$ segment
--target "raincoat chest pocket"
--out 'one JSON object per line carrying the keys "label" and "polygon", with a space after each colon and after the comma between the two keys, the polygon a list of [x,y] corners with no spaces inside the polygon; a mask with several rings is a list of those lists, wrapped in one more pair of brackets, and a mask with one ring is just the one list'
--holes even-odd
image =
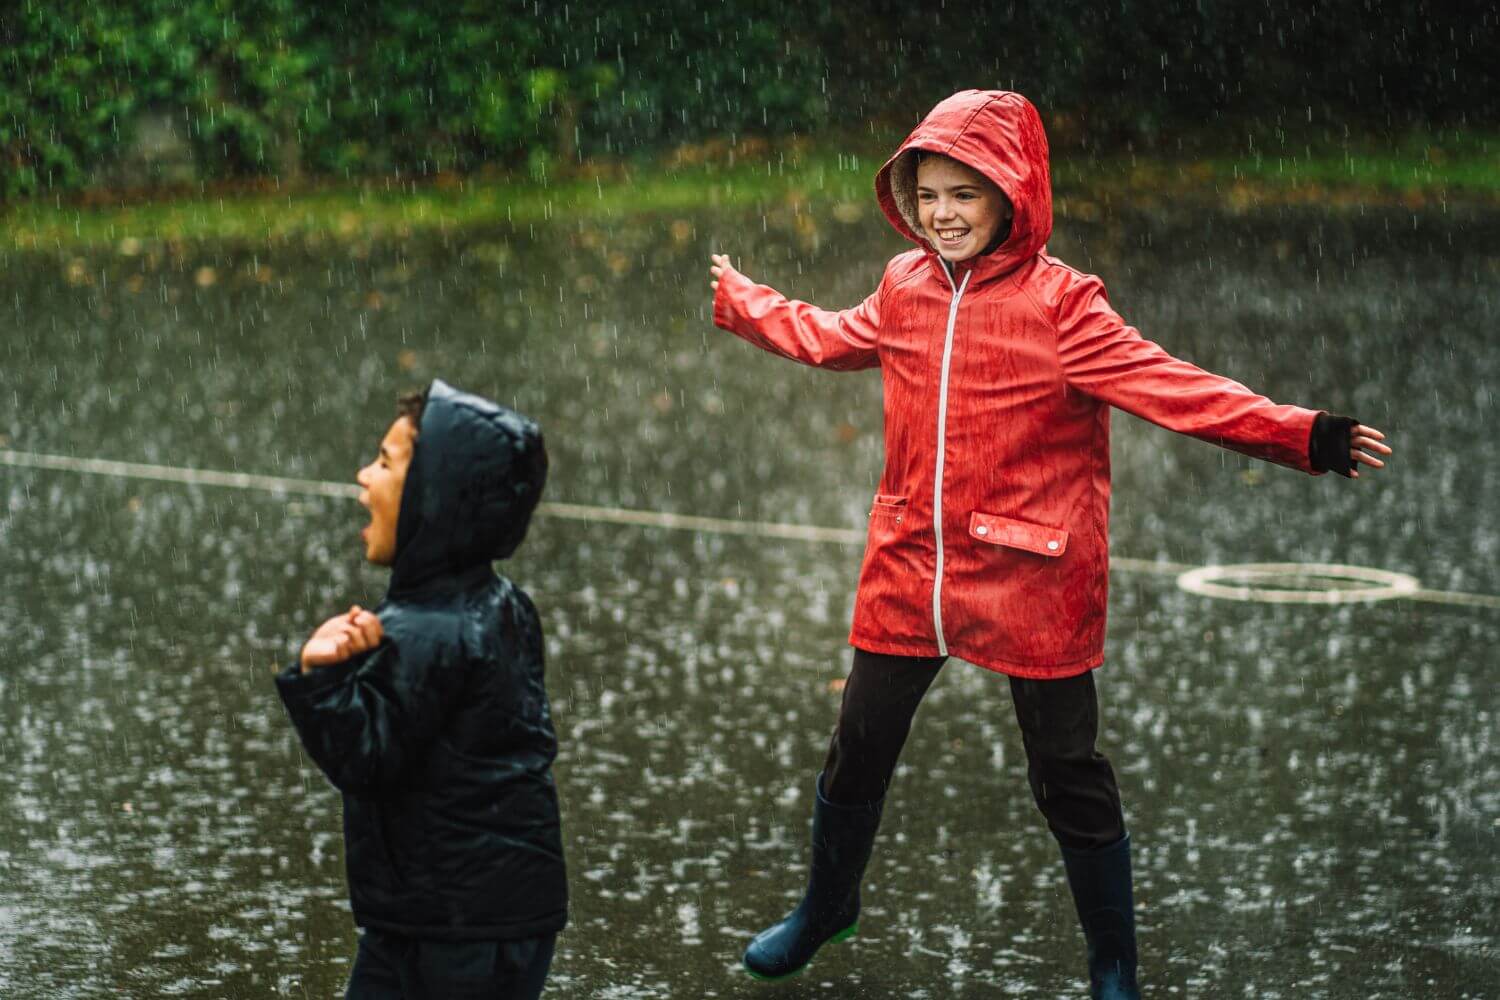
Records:
{"label": "raincoat chest pocket", "polygon": [[1015,548],[1048,557],[1060,557],[1067,549],[1068,531],[998,515],[975,511],[971,515],[969,533],[972,539],[994,545]]}
{"label": "raincoat chest pocket", "polygon": [[868,516],[872,527],[894,528],[903,522],[907,512],[907,496],[876,494]]}

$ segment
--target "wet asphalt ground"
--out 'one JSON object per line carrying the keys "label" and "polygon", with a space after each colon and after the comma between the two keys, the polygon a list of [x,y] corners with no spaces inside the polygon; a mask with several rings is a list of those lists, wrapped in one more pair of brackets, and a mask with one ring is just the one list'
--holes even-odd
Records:
{"label": "wet asphalt ground", "polygon": [[[859,529],[880,471],[879,375],[817,373],[755,351],[708,322],[707,252],[727,249],[750,275],[828,307],[854,304],[902,245],[869,208],[797,214],[785,209],[478,231],[393,242],[113,248],[85,253],[0,252],[0,448],[346,482],[374,449],[398,391],[437,376],[530,412],[549,436],[552,501]],[[1082,947],[1055,848],[1032,804],[1004,678],[953,660],[920,711],[869,872],[861,934],[780,987],[753,983],[736,967],[741,948],[800,894],[812,784],[837,707],[859,547],[593,523],[543,517],[506,571],[544,612],[573,905],[546,996],[579,998],[1084,996]],[[327,613],[380,597],[383,574],[360,563],[361,510],[351,501],[0,466],[0,992],[9,997],[339,995],[356,939],[344,899],[338,797],[302,755],[276,700],[269,675]],[[1151,996],[1293,998],[1494,996],[1500,964],[1499,610],[1402,601],[1320,607],[1218,601],[1181,592],[1168,574],[1116,572],[1102,688],[1103,746],[1118,768],[1135,845],[1143,978]],[[1348,563],[1410,573],[1430,588],[1500,595],[1500,446],[1495,443],[1500,216],[1384,208],[1105,216],[1060,223],[1051,250],[1105,279],[1118,310],[1171,351],[1283,400],[1348,413],[1388,431],[1399,453],[1387,472],[1358,483],[1271,468],[1115,415],[1113,538],[1115,556],[1194,565],[1271,561]]]}

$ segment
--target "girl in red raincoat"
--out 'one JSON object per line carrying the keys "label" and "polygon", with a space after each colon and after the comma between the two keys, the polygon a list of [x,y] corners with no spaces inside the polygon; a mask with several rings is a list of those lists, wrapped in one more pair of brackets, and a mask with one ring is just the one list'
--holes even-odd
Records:
{"label": "girl in red raincoat", "polygon": [[801,969],[823,943],[852,936],[857,926],[859,890],[891,776],[920,700],[950,654],[1008,676],[1035,799],[1060,846],[1087,945],[1093,997],[1138,997],[1129,842],[1112,767],[1096,748],[1097,706],[1092,669],[1101,664],[1107,606],[1110,406],[1203,440],[1310,473],[1335,471],[1357,479],[1356,465],[1380,469],[1384,435],[1349,418],[1272,402],[1243,386],[1174,358],[1124,322],[1108,303],[1102,282],[1044,253],[1052,223],[1048,146],[1037,111],[1023,96],[1005,91],[965,91],[937,105],[877,173],[875,192],[888,221],[916,247],[891,259],[875,292],[851,310],[826,311],[750,281],[719,255],[713,256],[714,322],[755,345],[804,364],[843,371],[879,367],[884,384],[885,469],[872,505],[850,639],[856,650],[824,768],[817,779],[809,886],[797,909],[751,941],[743,960],[754,976],[777,979]]}

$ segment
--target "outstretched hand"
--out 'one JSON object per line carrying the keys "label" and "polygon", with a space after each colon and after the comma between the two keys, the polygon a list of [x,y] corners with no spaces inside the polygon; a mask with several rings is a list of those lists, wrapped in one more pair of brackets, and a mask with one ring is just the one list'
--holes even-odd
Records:
{"label": "outstretched hand", "polygon": [[1384,443],[1385,435],[1375,428],[1363,425],[1357,425],[1350,431],[1350,447],[1351,467],[1350,478],[1360,478],[1360,473],[1357,466],[1363,464],[1375,469],[1384,468],[1384,463],[1376,455],[1390,456],[1393,450]]}
{"label": "outstretched hand", "polygon": [[710,271],[712,276],[711,287],[716,293],[721,278],[724,273],[733,269],[728,256],[723,254],[711,254],[711,266]]}
{"label": "outstretched hand", "polygon": [[335,664],[372,649],[380,644],[383,634],[379,618],[373,613],[353,604],[348,612],[332,617],[319,626],[303,646],[301,653],[301,668],[304,673],[313,668]]}

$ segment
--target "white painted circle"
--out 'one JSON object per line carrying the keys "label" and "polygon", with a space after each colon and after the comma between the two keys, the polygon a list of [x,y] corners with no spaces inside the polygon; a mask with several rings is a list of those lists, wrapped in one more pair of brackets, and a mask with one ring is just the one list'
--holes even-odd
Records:
{"label": "white painted circle", "polygon": [[1199,567],[1180,574],[1176,582],[1185,591],[1204,596],[1233,600],[1272,603],[1334,604],[1378,601],[1411,596],[1421,589],[1419,581],[1412,576],[1374,568],[1334,564],[1292,563],[1254,563]]}

